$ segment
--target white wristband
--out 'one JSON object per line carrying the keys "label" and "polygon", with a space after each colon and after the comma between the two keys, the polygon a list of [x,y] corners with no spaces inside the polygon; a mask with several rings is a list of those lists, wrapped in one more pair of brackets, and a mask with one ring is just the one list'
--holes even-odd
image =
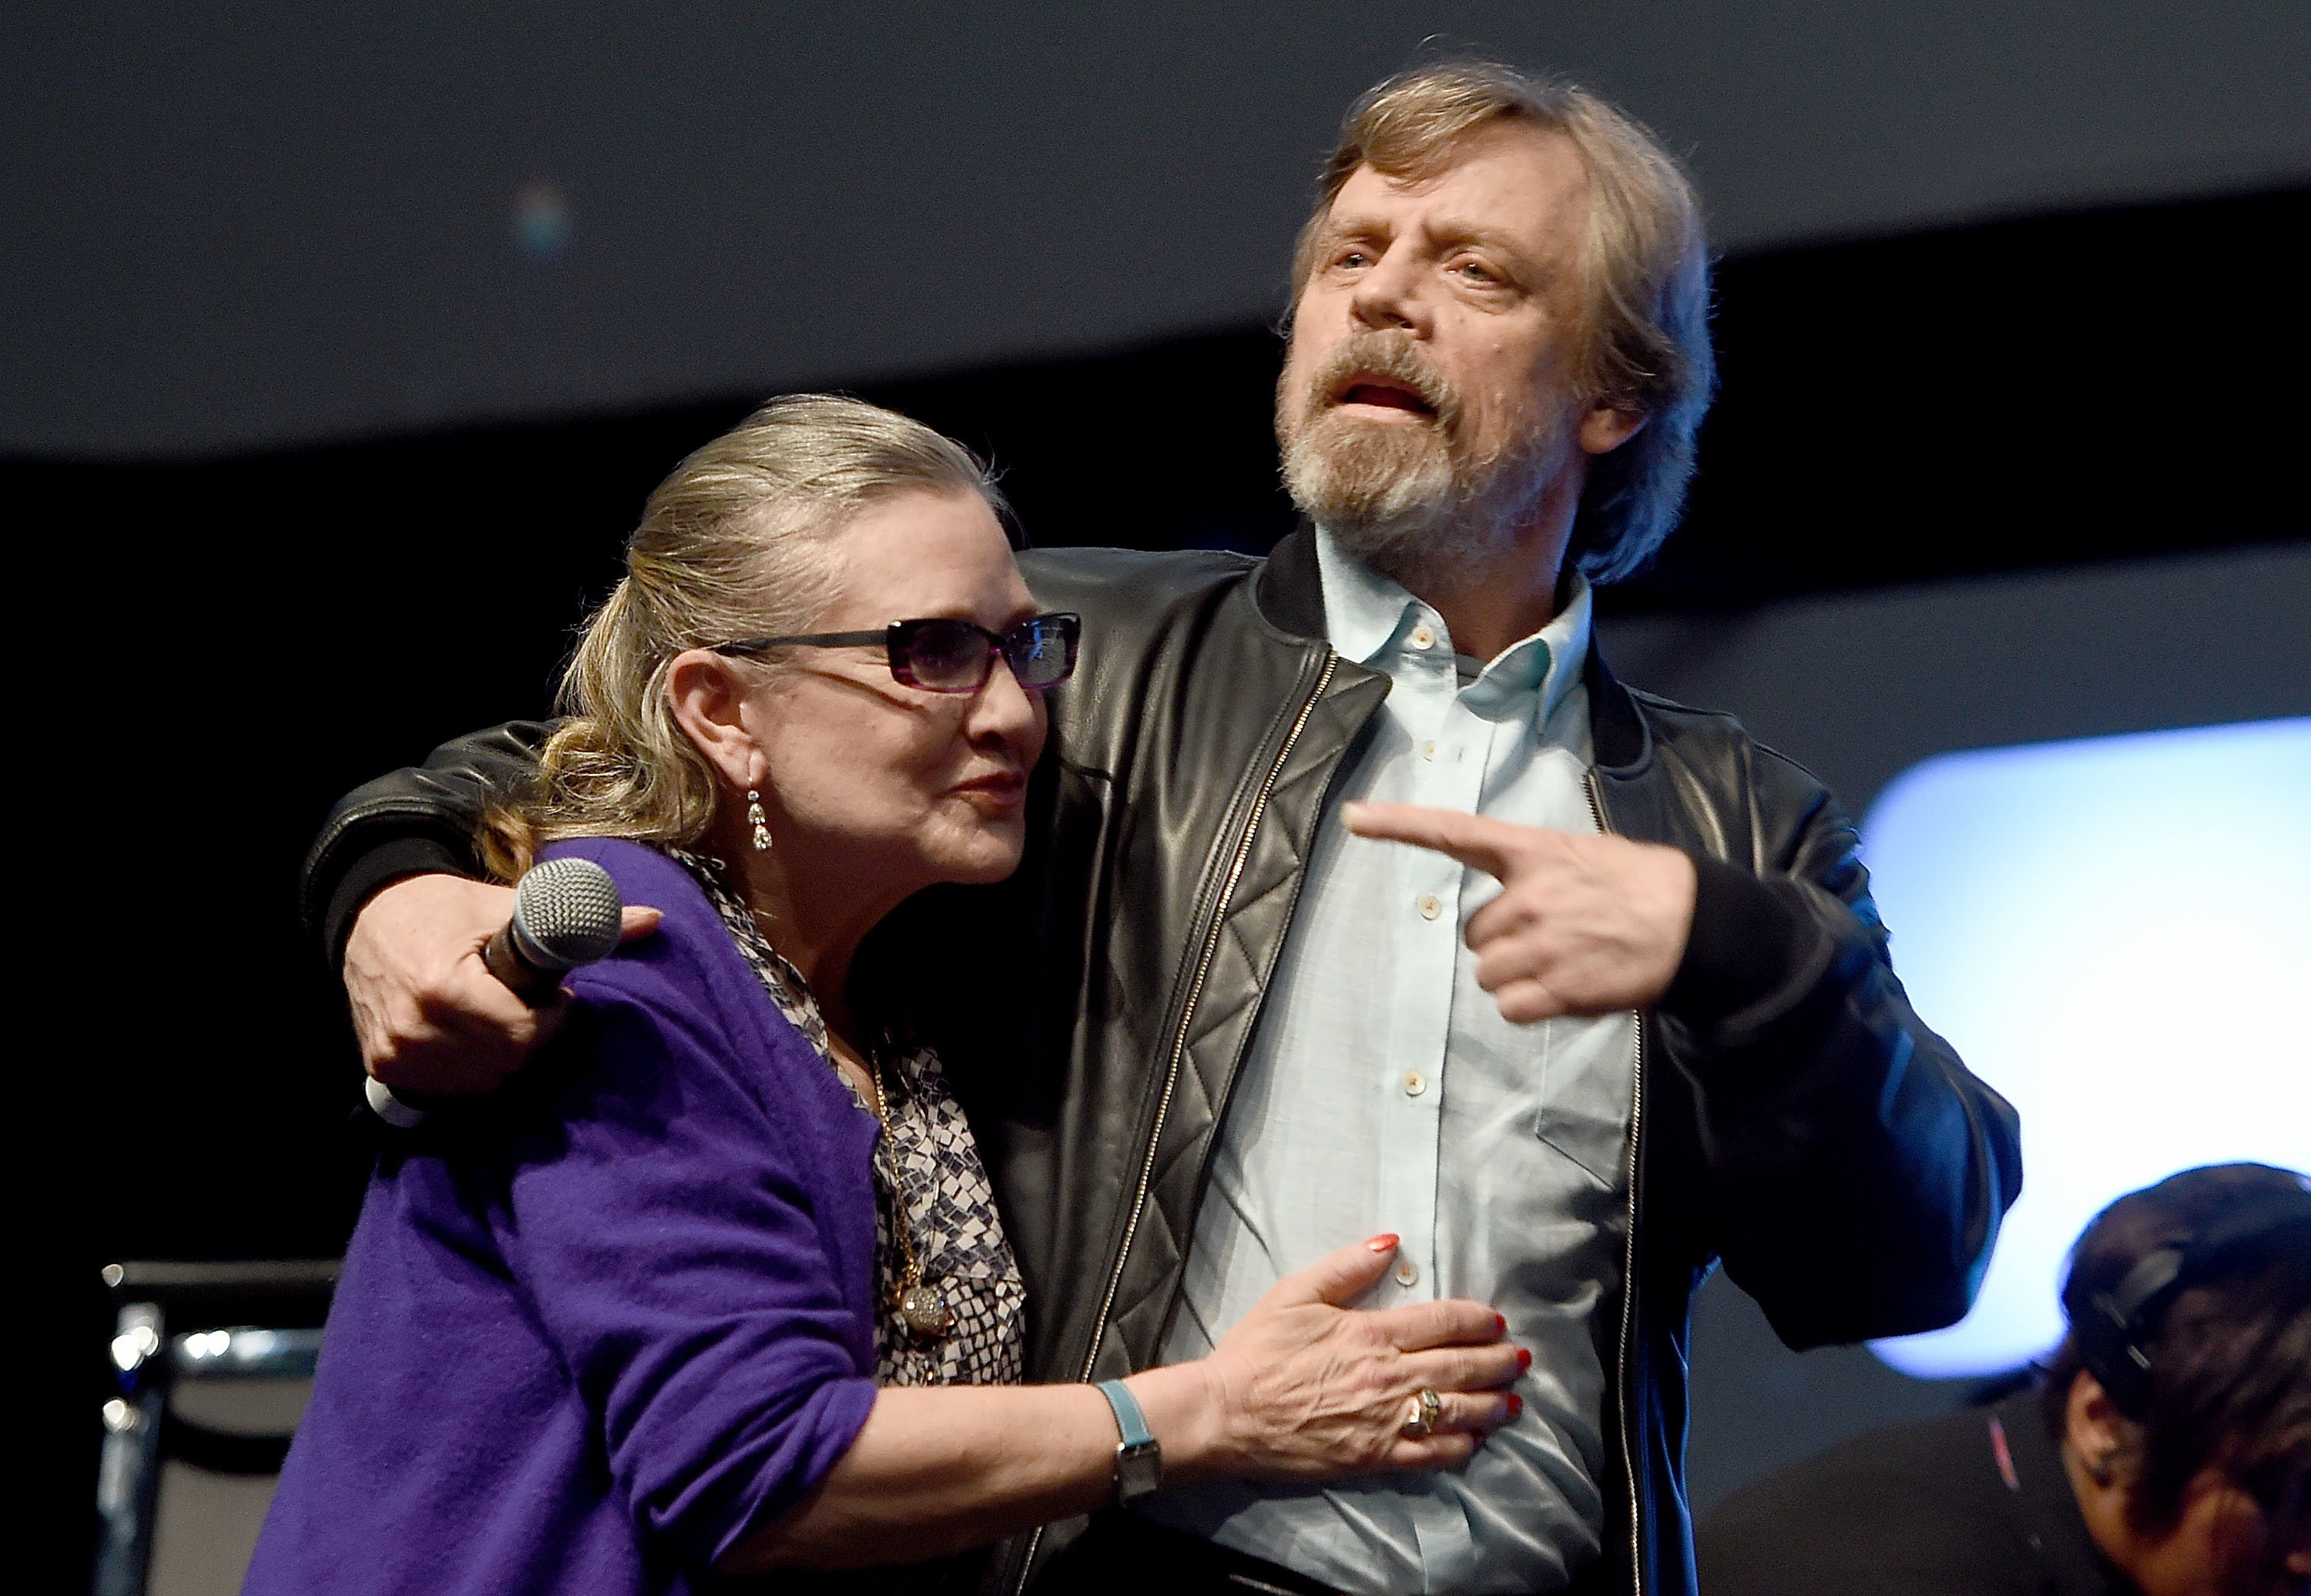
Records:
{"label": "white wristband", "polygon": [[424,1123],[429,1117],[427,1111],[414,1108],[396,1096],[388,1087],[373,1077],[366,1077],[364,1084],[364,1095],[369,1108],[384,1122],[398,1129],[413,1129]]}

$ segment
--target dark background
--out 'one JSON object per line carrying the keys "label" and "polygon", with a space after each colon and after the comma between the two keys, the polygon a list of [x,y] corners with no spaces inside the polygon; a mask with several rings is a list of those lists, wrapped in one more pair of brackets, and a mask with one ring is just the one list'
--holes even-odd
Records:
{"label": "dark background", "polygon": [[1352,97],[1423,48],[1464,43],[1580,77],[1658,128],[1696,169],[1718,246],[1738,253],[2071,208],[2252,191],[2311,172],[2311,125],[2302,85],[2311,22],[2298,0],[1278,0],[779,4],[761,0],[339,6],[265,0],[81,6],[20,0],[0,15],[0,447],[92,458],[172,456],[638,407],[1093,353],[1257,323],[1275,313],[1318,160]]}
{"label": "dark background", "polygon": [[[94,1269],[111,1258],[326,1255],[343,1246],[367,1151],[346,1121],[358,1076],[335,981],[292,918],[298,858],[336,795],[453,732],[544,709],[571,627],[607,586],[641,498],[683,454],[783,387],[836,385],[909,411],[991,457],[1035,541],[1263,549],[1288,523],[1268,424],[1283,255],[1338,109],[1438,27],[1599,78],[1694,155],[1728,250],[1716,279],[1722,380],[1687,522],[1652,571],[1602,596],[1603,635],[1633,681],[1735,711],[1831,779],[1857,813],[1904,763],[1949,747],[2311,711],[2311,525],[2301,486],[2311,138],[2272,62],[2311,58],[2299,11],[2240,4],[2185,25],[2121,7],[2019,25],[1983,7],[1845,15],[1792,7],[1751,39],[1726,8],[1375,10],[1369,35],[1287,15],[1248,24],[1173,5],[1048,36],[1000,18],[951,60],[919,10],[826,24],[772,8],[703,11],[641,53],[667,67],[644,93],[621,83],[624,23],[538,13],[486,40],[413,11],[395,39],[259,9],[223,14],[211,40],[36,17],[13,58],[0,330],[0,497],[15,531],[30,899],[42,946],[18,1042],[41,1142],[27,1156],[43,1303],[56,1302],[65,1365],[39,1445],[63,1548],[87,1521],[105,1318]],[[1853,1353],[1782,1354],[1735,1293],[1711,1287],[1696,1330],[1696,1501],[1818,1439],[1952,1400]],[[507,233],[508,195],[558,176],[567,233],[543,251]],[[866,137],[782,146],[748,116],[790,132],[817,116]],[[713,66],[731,31],[781,48]],[[766,233],[764,171],[787,214]]]}

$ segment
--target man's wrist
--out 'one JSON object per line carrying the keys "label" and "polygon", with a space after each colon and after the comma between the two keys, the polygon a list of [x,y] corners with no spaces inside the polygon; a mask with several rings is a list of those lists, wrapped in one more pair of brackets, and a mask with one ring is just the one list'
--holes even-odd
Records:
{"label": "man's wrist", "polygon": [[400,880],[428,874],[443,874],[471,879],[470,863],[436,837],[406,835],[384,842],[353,859],[329,892],[319,928],[332,967],[342,966],[345,946],[361,912],[377,894]]}
{"label": "man's wrist", "polygon": [[1707,1028],[1730,1021],[1782,995],[1796,974],[1818,968],[1827,933],[1792,899],[1788,885],[1766,881],[1746,870],[1710,857],[1694,857],[1695,894],[1692,921],[1679,964],[1661,1006],[1689,1024]]}

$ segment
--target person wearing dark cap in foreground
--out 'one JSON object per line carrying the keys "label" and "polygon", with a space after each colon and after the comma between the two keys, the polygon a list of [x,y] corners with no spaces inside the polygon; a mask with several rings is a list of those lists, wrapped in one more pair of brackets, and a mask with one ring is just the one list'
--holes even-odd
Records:
{"label": "person wearing dark cap in foreground", "polygon": [[1701,1576],[1712,1596],[2272,1596],[2311,1589],[2311,1191],[2300,1173],[2239,1163],[2190,1170],[2115,1200],[2091,1223],[2077,1243],[2062,1298],[2071,1330],[2040,1382],[1991,1407],[1862,1435],[1737,1493],[1702,1522],[1696,1539]]}

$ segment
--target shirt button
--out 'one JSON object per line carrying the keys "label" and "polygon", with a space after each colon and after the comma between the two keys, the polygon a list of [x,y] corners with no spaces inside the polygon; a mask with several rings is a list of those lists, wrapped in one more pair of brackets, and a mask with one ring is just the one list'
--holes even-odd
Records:
{"label": "shirt button", "polygon": [[1425,624],[1416,627],[1410,634],[1408,640],[1414,648],[1425,650],[1431,647],[1435,641],[1435,633]]}
{"label": "shirt button", "polygon": [[1402,1089],[1407,1095],[1417,1097],[1424,1093],[1427,1083],[1425,1076],[1417,1069],[1405,1072],[1401,1079]]}
{"label": "shirt button", "polygon": [[1417,1284],[1421,1274],[1417,1264],[1408,1259],[1400,1263],[1394,1272],[1394,1278],[1400,1286],[1409,1287]]}
{"label": "shirt button", "polygon": [[1433,760],[1435,754],[1436,746],[1434,740],[1423,742],[1421,748],[1421,756],[1426,760]]}
{"label": "shirt button", "polygon": [[1439,899],[1433,894],[1424,894],[1417,903],[1417,911],[1424,919],[1433,921],[1439,918],[1443,907]]}

